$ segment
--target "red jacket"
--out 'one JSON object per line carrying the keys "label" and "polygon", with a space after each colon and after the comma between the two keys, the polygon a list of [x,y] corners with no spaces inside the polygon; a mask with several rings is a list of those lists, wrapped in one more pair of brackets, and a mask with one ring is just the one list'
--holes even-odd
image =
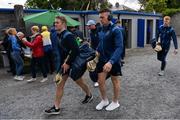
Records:
{"label": "red jacket", "polygon": [[33,41],[31,42],[26,41],[24,44],[32,49],[32,56],[35,57],[43,57],[44,55],[43,45],[42,36],[41,35],[37,35]]}

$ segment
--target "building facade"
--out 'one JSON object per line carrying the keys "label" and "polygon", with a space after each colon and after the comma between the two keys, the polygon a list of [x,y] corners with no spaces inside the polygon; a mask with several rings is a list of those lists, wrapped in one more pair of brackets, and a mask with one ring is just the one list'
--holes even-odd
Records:
{"label": "building facade", "polygon": [[[112,12],[113,16],[113,21],[117,20],[118,18],[121,22],[123,27],[125,28],[127,37],[126,44],[126,48],[132,48],[143,47],[147,44],[149,44],[151,39],[154,38],[158,27],[159,26],[162,24],[162,18],[161,14],[148,13],[136,12],[118,11],[114,11]],[[86,26],[87,21],[91,19],[96,20],[94,21],[99,22],[98,12],[96,11],[73,11],[61,10],[60,12],[67,15],[80,22],[81,22],[81,26],[79,26],[79,29],[83,31],[84,35],[84,37],[88,37],[88,32]],[[14,9],[0,9],[0,29],[3,29],[7,27],[16,27],[16,22],[15,18]],[[24,12],[24,16],[41,12],[44,12],[48,10],[28,9],[24,9],[23,12]],[[28,34],[30,33],[30,29],[29,28],[34,24],[32,23],[25,26],[26,30],[26,33]]]}

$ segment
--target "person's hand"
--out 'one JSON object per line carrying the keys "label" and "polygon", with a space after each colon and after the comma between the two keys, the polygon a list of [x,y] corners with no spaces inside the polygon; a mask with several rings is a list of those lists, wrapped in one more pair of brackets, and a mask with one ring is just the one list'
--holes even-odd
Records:
{"label": "person's hand", "polygon": [[112,68],[112,64],[109,62],[108,62],[104,65],[103,70],[105,72],[110,72]]}
{"label": "person's hand", "polygon": [[96,51],[96,56],[98,56],[99,58],[100,55],[98,51]]}
{"label": "person's hand", "polygon": [[62,66],[63,70],[63,73],[66,73],[70,67],[68,64],[64,63]]}
{"label": "person's hand", "polygon": [[175,49],[174,52],[175,56],[178,52],[178,49]]}
{"label": "person's hand", "polygon": [[23,43],[27,41],[27,39],[26,38],[22,38],[21,40]]}

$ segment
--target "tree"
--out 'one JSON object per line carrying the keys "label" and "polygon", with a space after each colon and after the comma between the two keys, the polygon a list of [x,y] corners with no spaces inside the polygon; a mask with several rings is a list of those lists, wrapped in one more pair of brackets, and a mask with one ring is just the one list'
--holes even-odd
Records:
{"label": "tree", "polygon": [[174,8],[180,8],[180,0],[138,0],[140,5],[141,5],[140,9],[143,9],[147,11],[153,11],[153,9],[158,12],[162,12],[163,11],[167,8],[171,8],[169,9]]}
{"label": "tree", "polygon": [[167,7],[166,1],[168,0],[149,0],[145,6],[145,10],[149,12],[156,11],[156,12],[160,12],[164,11]]}
{"label": "tree", "polygon": [[100,8],[103,8],[108,7],[109,3],[108,4],[107,0],[43,0],[45,1],[39,0],[27,0],[26,4],[24,5],[28,8],[32,8],[47,9],[55,9],[62,8],[64,10],[88,10],[86,9],[91,10],[96,10],[98,9],[98,5],[100,5]]}
{"label": "tree", "polygon": [[140,9],[141,11],[144,7],[145,9],[146,3],[149,1],[146,0],[138,0],[140,5]]}
{"label": "tree", "polygon": [[141,5],[141,9],[140,10],[143,8],[144,10],[150,12],[154,11],[162,13],[163,15],[167,15],[171,16],[179,12],[180,12],[180,0],[138,0],[140,5]]}
{"label": "tree", "polygon": [[180,1],[178,0],[168,0],[166,1],[167,7],[168,8],[180,8]]}

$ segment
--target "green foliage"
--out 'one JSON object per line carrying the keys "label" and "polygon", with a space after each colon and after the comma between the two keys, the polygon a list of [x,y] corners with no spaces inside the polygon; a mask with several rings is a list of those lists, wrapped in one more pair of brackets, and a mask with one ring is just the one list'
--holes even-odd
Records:
{"label": "green foliage", "polygon": [[180,8],[180,0],[167,0],[166,5],[167,3],[167,8]]}
{"label": "green foliage", "polygon": [[161,13],[163,13],[163,16],[172,16],[177,13],[180,12],[180,8],[178,9],[172,8],[174,9],[167,9]]}
{"label": "green foliage", "polygon": [[156,12],[160,12],[164,11],[167,7],[166,2],[168,0],[149,0],[146,5],[145,8],[146,11],[151,12],[155,10]]}
{"label": "green foliage", "polygon": [[140,5],[141,5],[141,8],[144,8],[145,11],[150,12],[154,11],[159,12],[164,14],[162,15],[167,15],[171,16],[176,13],[179,12],[180,12],[180,0],[138,0]]}
{"label": "green foliage", "polygon": [[61,9],[68,10],[86,10],[88,7],[88,10],[96,10],[99,2],[100,3],[101,3],[100,7],[103,8],[107,8],[109,4],[108,4],[107,0],[27,0],[26,4],[24,5],[28,8],[32,8],[47,9],[52,9],[52,5],[54,9],[63,8]]}
{"label": "green foliage", "polygon": [[109,6],[108,2],[105,2],[100,5],[100,9],[105,9],[109,7]]}

